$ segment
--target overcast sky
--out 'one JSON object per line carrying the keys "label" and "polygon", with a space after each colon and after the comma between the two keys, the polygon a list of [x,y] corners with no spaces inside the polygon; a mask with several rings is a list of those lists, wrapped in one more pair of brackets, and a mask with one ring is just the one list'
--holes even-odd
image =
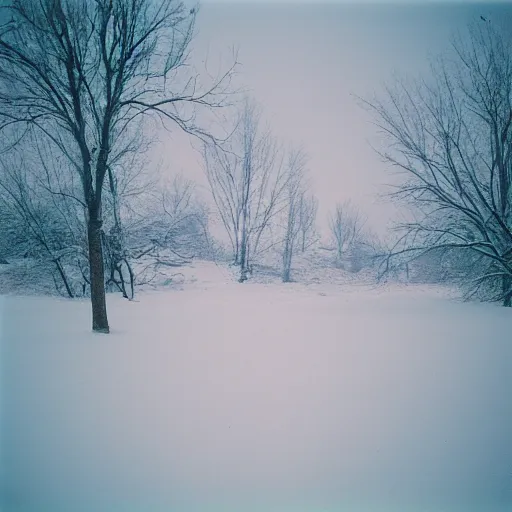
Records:
{"label": "overcast sky", "polygon": [[[481,14],[497,20],[506,11],[512,14],[512,5],[473,4],[466,2],[462,5],[427,2],[424,6],[412,1],[407,5],[368,5],[339,2],[301,4],[249,3],[245,0],[227,4],[205,0],[202,4],[197,25],[198,34],[194,43],[196,59],[202,59],[207,51],[210,61],[229,54],[229,48],[235,44],[239,49],[239,79],[262,105],[274,131],[283,141],[303,144],[309,154],[312,185],[320,201],[320,221],[325,221],[327,213],[337,201],[350,198],[367,210],[372,225],[381,231],[395,212],[390,205],[376,203],[378,192],[383,190],[382,185],[392,178],[368,143],[378,137],[369,115],[359,107],[352,94],[368,97],[378,94],[385,82],[392,82],[394,74],[413,76],[428,72],[428,58],[448,50],[451,36]],[[181,171],[200,182],[204,179],[195,155],[189,150],[187,140],[175,132],[170,142],[168,133],[163,134],[158,153],[172,172]]]}

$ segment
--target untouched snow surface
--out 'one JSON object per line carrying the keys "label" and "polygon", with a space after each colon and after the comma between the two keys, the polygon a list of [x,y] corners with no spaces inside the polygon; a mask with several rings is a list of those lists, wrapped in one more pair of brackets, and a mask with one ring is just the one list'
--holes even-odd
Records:
{"label": "untouched snow surface", "polygon": [[89,333],[90,309],[89,302],[30,297],[6,297],[1,302],[1,472],[3,512],[416,512],[511,512],[512,504],[512,311],[492,306],[451,302],[435,289],[346,287],[234,283],[227,268],[201,264],[183,271],[185,279],[179,288],[141,293],[135,303],[110,295],[108,301],[112,335],[106,336]]}

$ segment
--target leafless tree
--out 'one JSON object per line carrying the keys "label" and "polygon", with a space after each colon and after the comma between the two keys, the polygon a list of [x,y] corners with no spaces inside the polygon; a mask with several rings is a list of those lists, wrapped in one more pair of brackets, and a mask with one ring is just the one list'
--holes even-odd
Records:
{"label": "leafless tree", "polygon": [[316,227],[316,221],[318,209],[318,199],[313,195],[302,194],[300,199],[299,210],[300,238],[300,246],[301,252],[305,252],[312,245],[316,243],[319,239]]}
{"label": "leafless tree", "polygon": [[336,250],[336,256],[338,264],[341,264],[344,258],[350,256],[350,252],[355,246],[361,235],[366,219],[357,207],[348,200],[337,204],[334,214],[331,215],[329,221],[329,227],[332,240]]}
{"label": "leafless tree", "polygon": [[179,174],[170,180],[166,180],[158,186],[154,193],[148,195],[137,210],[133,210],[124,223],[126,244],[130,260],[135,264],[136,284],[149,284],[159,275],[161,268],[178,267],[188,263],[195,257],[208,255],[210,240],[208,229],[208,211],[196,192],[196,184]]}
{"label": "leafless tree", "polygon": [[69,297],[73,298],[78,294],[70,267],[74,268],[75,262],[83,260],[83,246],[82,242],[83,211],[77,203],[61,190],[57,191],[46,187],[46,178],[51,171],[44,161],[35,168],[34,162],[30,160],[30,154],[21,155],[10,153],[9,164],[0,163],[0,206],[4,243],[8,243],[11,257],[31,257],[47,261],[56,273],[54,280],[56,289],[63,292]]}
{"label": "leafless tree", "polygon": [[288,282],[291,280],[291,270],[293,257],[297,250],[302,226],[301,208],[304,208],[305,198],[305,176],[307,161],[306,154],[301,150],[293,149],[288,153],[287,166],[287,178],[286,195],[287,207],[285,211],[285,225],[282,255],[283,264],[282,271],[282,282]]}
{"label": "leafless tree", "polygon": [[237,120],[230,142],[224,148],[205,144],[203,151],[205,171],[217,210],[231,242],[235,264],[240,266],[240,282],[246,281],[251,261],[261,251],[269,247],[264,238],[274,219],[286,206],[286,190],[288,178],[283,161],[283,152],[268,128],[262,126],[261,111],[253,102],[247,101]]}
{"label": "leafless tree", "polygon": [[497,25],[479,21],[468,29],[468,34],[455,40],[449,58],[438,59],[432,66],[432,78],[413,84],[399,83],[395,89],[388,89],[385,100],[365,103],[376,115],[380,127],[389,140],[390,150],[380,152],[387,161],[403,172],[404,180],[394,195],[395,199],[405,200],[411,208],[411,221],[400,225],[401,235],[391,254],[392,258],[407,255],[414,258],[433,251],[465,254],[468,262],[472,259],[473,273],[467,276],[466,283],[474,293],[479,293],[492,300],[501,300],[506,307],[512,304],[512,48],[510,35],[500,30]]}
{"label": "leafless tree", "polygon": [[108,233],[102,230],[102,242],[105,254],[104,255],[108,276],[106,280],[106,286],[116,286],[122,293],[124,298],[133,299],[134,295],[134,290],[135,276],[130,262],[128,257],[126,244],[124,239],[125,235],[121,213],[121,203],[122,197],[119,188],[118,179],[110,165],[108,168],[108,195],[111,205],[111,218],[112,222]]}
{"label": "leafless tree", "polygon": [[164,190],[162,197],[163,223],[163,229],[157,237],[157,244],[181,260],[187,261],[195,257],[200,245],[204,240],[204,229],[208,223],[206,208],[197,195],[195,183],[178,173]]}
{"label": "leafless tree", "polygon": [[132,267],[131,249],[127,235],[129,231],[127,224],[133,214],[137,215],[140,210],[144,210],[146,205],[157,190],[157,172],[149,173],[147,153],[151,145],[147,141],[142,132],[141,126],[137,131],[131,135],[121,147],[117,154],[113,155],[108,169],[104,187],[103,213],[104,219],[102,234],[106,272],[106,290],[118,289],[126,299],[133,299],[135,290],[136,273]]}
{"label": "leafless tree", "polygon": [[[159,268],[185,262],[194,255],[207,256],[209,247],[208,218],[206,210],[195,194],[195,184],[179,175],[172,180],[163,180],[158,170],[150,168],[144,152],[146,145],[131,142],[126,147],[123,158],[115,161],[115,173],[109,169],[108,178],[105,182],[102,237],[106,272],[106,290],[119,291],[128,299],[133,299],[136,285],[148,283],[148,276],[157,276]],[[0,175],[0,219],[2,230],[0,237],[0,251],[13,258],[29,257],[31,261],[29,273],[47,269],[56,275],[54,281],[57,290],[71,297],[89,295],[87,244],[85,229],[85,206],[81,200],[80,190],[73,181],[75,174],[70,172],[67,160],[49,145],[39,142],[33,133],[3,156],[9,163]],[[34,283],[45,276],[33,275]]]}
{"label": "leafless tree", "polygon": [[35,126],[65,154],[81,179],[83,201],[87,208],[87,224],[93,328],[95,332],[109,333],[104,282],[104,265],[101,236],[102,224],[102,192],[112,158],[124,136],[137,121],[151,114],[175,124],[187,132],[208,140],[215,139],[195,122],[198,109],[208,112],[224,104],[232,68],[209,85],[202,87],[198,76],[192,75],[186,64],[197,12],[178,0],[40,0],[13,0],[9,7],[11,20],[0,28],[0,128],[5,130],[14,123]]}

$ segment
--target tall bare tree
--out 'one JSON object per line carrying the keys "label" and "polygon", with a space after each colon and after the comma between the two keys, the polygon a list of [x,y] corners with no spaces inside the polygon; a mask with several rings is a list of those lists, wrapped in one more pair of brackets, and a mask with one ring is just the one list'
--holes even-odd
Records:
{"label": "tall bare tree", "polygon": [[240,266],[240,281],[246,280],[251,260],[261,249],[267,231],[276,217],[286,206],[286,189],[288,176],[283,161],[283,152],[269,130],[262,126],[260,109],[252,102],[247,101],[237,120],[235,129],[229,143],[224,148],[205,144],[203,152],[205,171],[218,212],[231,242],[235,264]]}
{"label": "tall bare tree", "polygon": [[285,225],[282,255],[283,264],[282,271],[282,282],[288,282],[291,280],[291,270],[293,257],[297,250],[302,226],[301,210],[304,206],[305,200],[305,176],[307,161],[306,155],[303,150],[292,149],[289,153],[287,161],[287,181],[286,192],[287,208],[285,211]]}
{"label": "tall bare tree", "polygon": [[337,263],[341,263],[344,257],[350,255],[350,252],[354,247],[360,237],[366,220],[360,210],[349,201],[344,201],[336,205],[335,212],[330,216],[329,223],[329,227],[332,240],[336,250]]}
{"label": "tall bare tree", "polygon": [[111,163],[109,164],[105,183],[103,211],[104,219],[102,234],[105,255],[106,277],[106,286],[108,291],[118,288],[126,299],[133,299],[135,291],[136,272],[132,268],[131,247],[126,238],[129,230],[125,224],[133,214],[139,215],[139,210],[146,210],[145,206],[150,200],[150,196],[156,193],[157,183],[157,173],[154,169],[148,170],[149,163],[147,155],[151,145],[144,136],[142,126],[137,126],[137,130],[124,142],[117,153],[112,155]]}
{"label": "tall bare tree", "polygon": [[405,201],[411,206],[411,221],[400,225],[401,237],[391,253],[393,257],[406,254],[414,258],[429,252],[457,252],[471,262],[472,274],[466,277],[472,293],[482,293],[488,299],[502,301],[506,307],[512,304],[512,45],[510,32],[503,31],[495,24],[477,20],[464,35],[455,40],[449,57],[439,59],[432,64],[432,77],[412,84],[399,83],[395,89],[388,89],[385,99],[365,103],[376,115],[380,127],[390,142],[390,150],[380,152],[387,161],[403,172],[403,180],[394,197]]}
{"label": "tall bare tree", "polygon": [[66,155],[81,179],[84,201],[87,207],[87,225],[90,273],[93,331],[109,333],[104,283],[104,269],[101,238],[102,222],[102,192],[112,156],[124,135],[137,120],[151,114],[176,124],[188,133],[211,140],[211,136],[195,122],[197,109],[207,110],[223,105],[232,68],[209,86],[201,87],[199,79],[186,68],[189,45],[192,39],[196,12],[178,0],[13,0],[9,7],[12,20],[0,27],[0,128],[5,129],[15,122],[35,126]]}
{"label": "tall bare tree", "polygon": [[81,259],[83,255],[82,232],[84,211],[80,204],[75,201],[71,193],[66,193],[53,182],[51,187],[47,185],[54,170],[52,162],[37,158],[28,151],[23,153],[11,151],[9,155],[9,165],[0,162],[0,208],[2,220],[2,237],[9,245],[9,254],[14,257],[32,257],[48,264],[44,266],[52,271],[56,289],[71,298],[78,294],[74,281],[69,271],[69,264]]}
{"label": "tall bare tree", "polygon": [[318,199],[313,195],[302,194],[300,199],[299,210],[300,240],[300,246],[301,252],[305,252],[309,247],[318,241],[318,234],[316,225],[316,221],[318,209]]}

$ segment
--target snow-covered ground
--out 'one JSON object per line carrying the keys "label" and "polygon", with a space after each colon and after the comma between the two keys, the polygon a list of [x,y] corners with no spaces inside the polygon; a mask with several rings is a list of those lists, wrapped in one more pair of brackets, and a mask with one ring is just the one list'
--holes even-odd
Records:
{"label": "snow-covered ground", "polygon": [[444,291],[430,287],[379,286],[316,282],[284,284],[270,281],[235,283],[229,267],[199,262],[180,270],[182,279],[165,290],[143,292],[134,303],[109,295],[111,336],[90,334],[90,303],[39,297],[4,297],[0,303],[1,368],[2,512],[394,512],[511,512],[512,501],[512,310],[489,305],[465,304],[448,299]]}

